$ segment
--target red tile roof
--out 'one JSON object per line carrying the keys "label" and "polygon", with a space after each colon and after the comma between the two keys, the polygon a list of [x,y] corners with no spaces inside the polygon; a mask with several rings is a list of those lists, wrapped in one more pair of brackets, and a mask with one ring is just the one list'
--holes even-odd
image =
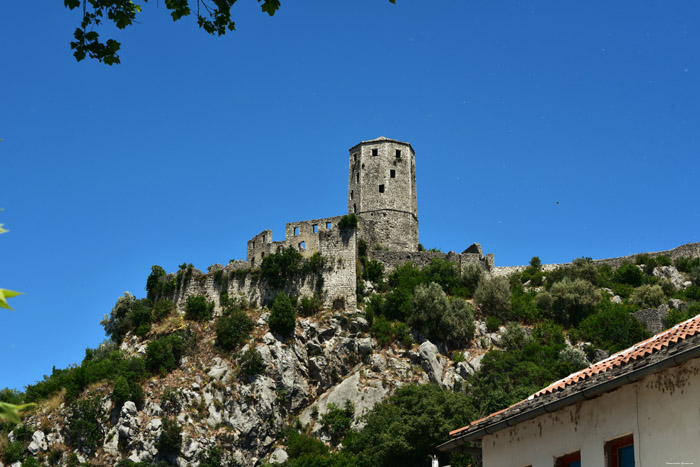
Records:
{"label": "red tile roof", "polygon": [[562,391],[568,387],[623,366],[648,357],[681,341],[700,334],[700,314],[673,327],[655,335],[648,339],[638,343],[629,348],[619,352],[587,368],[574,373],[552,384],[523,400],[507,408],[475,421],[464,427],[450,432],[451,437],[478,425],[483,425],[485,421],[498,416],[517,407],[525,402],[547,395]]}

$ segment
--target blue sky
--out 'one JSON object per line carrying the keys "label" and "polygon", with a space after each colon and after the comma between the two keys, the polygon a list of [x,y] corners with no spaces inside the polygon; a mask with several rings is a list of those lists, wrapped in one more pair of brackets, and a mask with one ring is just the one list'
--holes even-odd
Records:
{"label": "blue sky", "polygon": [[384,136],[410,142],[416,151],[420,237],[424,246],[459,252],[475,241],[495,255],[497,265],[525,264],[535,254],[545,262],[565,262],[582,255],[599,258],[667,249],[699,240],[698,175],[700,124],[700,4],[693,1],[491,2],[398,0],[396,6],[381,0],[283,2],[281,10],[270,19],[253,0],[240,0],[234,9],[238,30],[223,37],[209,37],[189,18],[174,24],[154,0],[145,5],[138,24],[114,36],[122,42],[122,64],[113,68],[89,61],[75,63],[68,45],[80,15],[47,1],[27,19],[26,5],[9,1],[0,8],[0,164],[0,220],[11,232],[0,237],[0,287],[27,293],[11,300],[16,312],[0,311],[0,387],[22,388],[58,368],[82,361],[86,347],[96,347],[105,337],[99,322],[125,290],[142,297],[146,278],[155,263],[172,272],[184,261],[201,268],[245,256],[245,241],[267,227],[281,240],[285,222],[346,213],[348,149],[359,141]]}

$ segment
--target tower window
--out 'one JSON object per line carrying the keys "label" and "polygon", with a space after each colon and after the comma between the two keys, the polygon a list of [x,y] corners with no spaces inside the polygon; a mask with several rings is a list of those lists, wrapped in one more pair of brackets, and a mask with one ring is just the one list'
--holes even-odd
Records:
{"label": "tower window", "polygon": [[384,193],[385,190],[384,185],[379,185],[379,191],[380,193]]}
{"label": "tower window", "polygon": [[332,223],[330,222],[326,222],[326,228],[327,230],[331,230],[332,226]]}
{"label": "tower window", "polygon": [[251,258],[251,267],[254,267],[255,265],[255,258]]}
{"label": "tower window", "polygon": [[318,226],[317,224],[313,224],[313,233],[318,233]]}
{"label": "tower window", "polygon": [[355,162],[357,162],[357,153],[353,154],[354,163]]}
{"label": "tower window", "polygon": [[356,181],[358,184],[360,180],[360,176],[358,172],[356,175]]}
{"label": "tower window", "polygon": [[265,254],[263,251],[261,254],[261,260],[264,259],[265,255]]}
{"label": "tower window", "polygon": [[350,195],[351,199],[354,199],[354,192],[355,191],[351,190]]}
{"label": "tower window", "polygon": [[378,149],[372,149],[372,156],[378,156]]}
{"label": "tower window", "polygon": [[401,156],[401,150],[396,150],[396,158],[400,158]]}
{"label": "tower window", "polygon": [[396,176],[396,171],[392,169],[391,171],[390,169],[390,178],[395,178]]}
{"label": "tower window", "polygon": [[299,227],[294,227],[294,236],[298,236],[299,234]]}
{"label": "tower window", "polygon": [[357,213],[357,209],[356,204],[353,204],[353,212],[356,213]]}

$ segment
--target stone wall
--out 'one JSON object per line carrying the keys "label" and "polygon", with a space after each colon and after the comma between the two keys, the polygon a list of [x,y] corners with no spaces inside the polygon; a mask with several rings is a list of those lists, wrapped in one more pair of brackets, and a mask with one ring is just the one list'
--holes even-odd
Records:
{"label": "stone wall", "polygon": [[415,266],[421,268],[429,265],[433,259],[439,258],[452,262],[463,273],[468,264],[478,264],[488,273],[493,267],[493,254],[483,255],[479,246],[477,251],[472,252],[471,247],[460,254],[451,251],[447,253],[426,251],[418,252],[402,252],[383,250],[372,250],[368,251],[368,258],[381,262],[384,267],[385,274],[390,274],[399,266],[409,262]]}
{"label": "stone wall", "polygon": [[399,252],[417,252],[418,245],[419,241],[418,236],[418,221],[411,214],[397,211],[382,210],[378,211],[366,212],[359,215],[359,236],[366,241],[371,248],[376,246],[386,249]]}
{"label": "stone wall", "polygon": [[[226,291],[230,299],[243,298],[252,305],[263,306],[271,302],[280,291],[289,295],[312,296],[316,290],[318,278],[313,274],[288,281],[288,285],[282,290],[271,288],[260,276],[259,267],[251,267],[249,262],[235,261],[223,266],[219,264],[211,266],[208,275],[195,268],[188,283],[171,297],[182,314],[188,296],[204,295],[215,304],[215,311],[219,313],[221,309],[219,297],[222,291],[221,285],[214,282],[214,273],[220,269],[228,280]],[[344,310],[354,310],[357,304],[356,295],[356,234],[354,230],[340,230],[334,224],[330,230],[320,230],[317,234],[317,250],[326,260],[322,273],[323,307],[330,308],[341,303]],[[261,239],[263,234],[272,232],[266,231],[255,237]],[[284,242],[266,242],[270,245]],[[271,234],[266,239],[271,239]]]}
{"label": "stone wall", "polygon": [[285,234],[285,239],[281,241],[272,241],[273,235],[272,230],[265,230],[253,237],[247,244],[247,261],[249,266],[254,267],[259,267],[262,263],[263,258],[270,254],[279,252],[283,248],[291,246],[298,250],[304,257],[308,257],[321,250],[319,243],[321,233],[335,229],[337,229],[337,224],[342,216],[331,217],[286,223]]}
{"label": "stone wall", "polygon": [[[593,264],[598,265],[607,265],[614,269],[625,263],[635,263],[638,255],[646,254],[651,257],[662,256],[666,256],[673,260],[683,257],[700,257],[700,243],[688,243],[670,250],[655,252],[641,253],[620,257],[593,260]],[[521,272],[527,268],[527,264],[522,266],[507,266],[495,267],[492,273],[495,276],[506,276],[516,272]],[[542,266],[544,271],[551,271],[558,268],[571,265],[570,261],[569,263],[562,263],[546,264]]]}

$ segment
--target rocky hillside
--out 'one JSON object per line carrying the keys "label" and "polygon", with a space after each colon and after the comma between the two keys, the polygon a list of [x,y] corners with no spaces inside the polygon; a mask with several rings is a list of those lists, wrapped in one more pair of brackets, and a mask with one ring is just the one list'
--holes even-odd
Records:
{"label": "rocky hillside", "polygon": [[[700,311],[700,260],[687,258],[674,262],[641,256],[637,264],[628,263],[614,269],[581,259],[552,271],[543,271],[537,261],[508,277],[487,277],[477,270],[463,274],[438,261],[420,270],[407,264],[386,277],[374,272],[373,280],[361,283],[365,302],[355,312],[320,310],[311,297],[277,299],[266,308],[248,309],[245,304],[224,296],[221,308],[193,296],[181,312],[169,301],[121,297],[103,324],[113,341],[88,352],[81,366],[58,371],[20,394],[0,390],[0,401],[38,403],[19,425],[2,424],[0,467],[34,465],[258,465],[269,462],[291,465],[426,465],[431,446],[448,435],[445,430],[511,404],[552,381]],[[436,387],[445,394],[459,394],[466,413],[431,416],[438,420],[416,421],[400,409],[401,388],[415,384]],[[398,427],[381,428],[383,412],[393,403],[391,416],[418,431],[409,435],[427,440],[421,451],[409,452],[413,461],[402,462],[390,449],[408,451],[419,442],[390,448],[388,439],[409,438]],[[292,322],[285,324],[283,310],[292,310]],[[471,459],[452,459],[453,465],[467,465]],[[323,463],[304,463],[311,458]]]}

